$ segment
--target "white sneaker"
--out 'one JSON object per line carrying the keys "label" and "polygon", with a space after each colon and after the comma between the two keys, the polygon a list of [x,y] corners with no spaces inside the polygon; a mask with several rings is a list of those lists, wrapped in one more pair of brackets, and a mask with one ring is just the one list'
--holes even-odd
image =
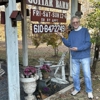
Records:
{"label": "white sneaker", "polygon": [[75,90],[70,94],[74,96],[80,92],[76,90]]}
{"label": "white sneaker", "polygon": [[92,92],[89,92],[88,94],[88,98],[91,99],[93,99],[93,95]]}

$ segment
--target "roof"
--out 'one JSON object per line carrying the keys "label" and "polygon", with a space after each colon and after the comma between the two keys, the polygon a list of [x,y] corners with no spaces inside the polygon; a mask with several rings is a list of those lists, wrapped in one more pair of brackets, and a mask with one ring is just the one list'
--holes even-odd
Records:
{"label": "roof", "polygon": [[19,12],[16,10],[17,11],[13,11],[10,17],[11,18],[16,18]]}
{"label": "roof", "polygon": [[15,18],[17,21],[21,21],[23,19],[23,15],[22,15],[21,11],[20,11],[15,10],[11,13],[10,18],[14,20]]}

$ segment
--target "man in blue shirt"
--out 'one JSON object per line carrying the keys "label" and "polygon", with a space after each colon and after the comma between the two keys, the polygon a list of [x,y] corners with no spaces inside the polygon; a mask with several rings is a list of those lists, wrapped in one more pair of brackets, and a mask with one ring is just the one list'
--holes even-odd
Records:
{"label": "man in blue shirt", "polygon": [[90,66],[90,46],[91,48],[90,36],[88,32],[88,29],[86,28],[81,27],[80,25],[80,21],[79,17],[75,16],[73,18],[72,16],[71,23],[74,29],[75,30],[71,31],[68,37],[68,39],[65,39],[63,35],[61,34],[63,33],[58,33],[58,34],[62,39],[63,43],[70,49],[72,57],[72,74],[74,86],[75,90],[74,88],[74,91],[70,94],[75,95],[80,92],[81,88],[80,87],[80,64],[82,65],[82,69],[84,74],[84,78],[86,89],[87,95],[88,93],[88,98],[93,98],[92,89],[91,75]]}

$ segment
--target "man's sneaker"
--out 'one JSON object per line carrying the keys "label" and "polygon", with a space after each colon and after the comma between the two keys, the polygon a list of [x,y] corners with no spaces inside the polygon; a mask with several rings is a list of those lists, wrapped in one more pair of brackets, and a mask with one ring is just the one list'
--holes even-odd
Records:
{"label": "man's sneaker", "polygon": [[70,94],[74,96],[80,92],[76,90],[75,90]]}
{"label": "man's sneaker", "polygon": [[93,95],[92,92],[89,92],[88,94],[88,98],[91,99],[93,99]]}

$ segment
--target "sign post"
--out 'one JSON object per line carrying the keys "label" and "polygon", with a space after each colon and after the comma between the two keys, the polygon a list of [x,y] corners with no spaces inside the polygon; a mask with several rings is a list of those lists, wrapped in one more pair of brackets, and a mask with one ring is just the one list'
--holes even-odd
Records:
{"label": "sign post", "polygon": [[22,20],[22,47],[23,45],[22,49],[24,50],[22,50],[23,54],[23,66],[28,66],[28,49],[27,36],[27,26],[26,13],[26,0],[21,0],[21,8],[22,14],[24,18]]}
{"label": "sign post", "polygon": [[[71,17],[75,16],[75,13],[78,9],[78,0],[71,0]],[[71,52],[70,55],[70,75],[72,78],[72,61]]]}
{"label": "sign post", "polygon": [[9,1],[8,5],[5,6],[5,10],[6,22],[6,27],[5,25],[6,29],[6,45],[7,59],[7,63],[8,79],[8,91],[9,95],[8,93],[9,99],[7,100],[20,100],[20,86],[19,71],[19,63],[18,50],[18,46],[17,31],[17,27],[12,27],[12,25],[11,21],[10,16],[14,9],[15,11],[16,9],[16,0],[9,0]]}

